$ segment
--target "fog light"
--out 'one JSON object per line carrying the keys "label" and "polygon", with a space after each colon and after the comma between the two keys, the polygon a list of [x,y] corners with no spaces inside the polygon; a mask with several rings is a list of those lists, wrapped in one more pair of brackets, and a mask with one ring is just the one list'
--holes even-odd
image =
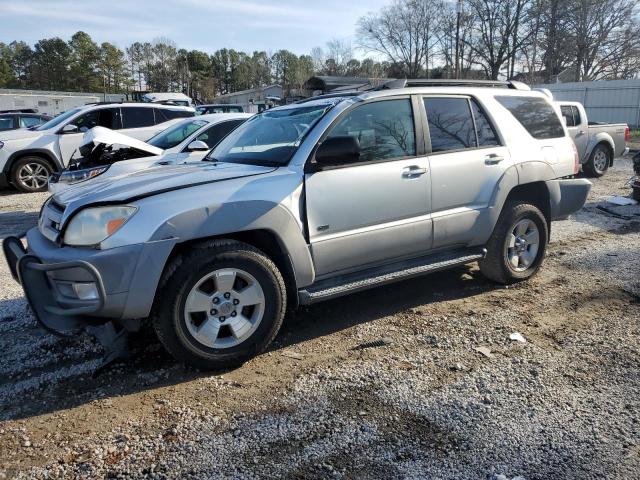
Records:
{"label": "fog light", "polygon": [[89,283],[73,283],[73,289],[77,297],[82,300],[91,300],[98,299],[98,291],[95,283],[91,282]]}

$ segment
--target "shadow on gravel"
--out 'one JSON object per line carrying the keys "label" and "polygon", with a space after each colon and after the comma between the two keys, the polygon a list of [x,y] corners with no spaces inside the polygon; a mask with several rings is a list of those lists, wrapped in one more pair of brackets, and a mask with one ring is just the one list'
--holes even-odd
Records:
{"label": "shadow on gravel", "polygon": [[[219,375],[225,372],[202,372],[175,362],[163,349],[152,334],[138,334],[131,339],[133,354],[131,359],[113,366],[96,378],[92,375],[102,356],[101,348],[89,337],[62,338],[43,332],[28,312],[23,299],[0,301],[0,337],[3,356],[0,362],[0,420],[21,419],[75,407],[100,399],[131,394],[141,391],[179,384],[205,376]],[[276,351],[311,339],[330,335],[358,324],[362,324],[410,309],[441,301],[472,297],[494,289],[495,285],[484,280],[477,270],[463,267],[398,283],[327,302],[301,310],[287,320],[269,351]]]}
{"label": "shadow on gravel", "polygon": [[0,240],[8,236],[20,234],[37,225],[37,223],[39,212],[12,211],[10,212],[0,212]]}

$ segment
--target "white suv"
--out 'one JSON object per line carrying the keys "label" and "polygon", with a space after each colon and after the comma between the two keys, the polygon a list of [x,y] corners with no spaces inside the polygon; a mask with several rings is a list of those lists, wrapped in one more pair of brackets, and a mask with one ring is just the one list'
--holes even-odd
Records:
{"label": "white suv", "polygon": [[82,140],[84,133],[97,125],[119,131],[140,140],[147,140],[179,119],[196,115],[193,108],[170,105],[132,103],[107,103],[105,104],[92,104],[70,110],[35,128],[0,132],[0,187],[5,187],[11,184],[19,190],[26,192],[46,191],[48,177],[54,172],[63,169]]}

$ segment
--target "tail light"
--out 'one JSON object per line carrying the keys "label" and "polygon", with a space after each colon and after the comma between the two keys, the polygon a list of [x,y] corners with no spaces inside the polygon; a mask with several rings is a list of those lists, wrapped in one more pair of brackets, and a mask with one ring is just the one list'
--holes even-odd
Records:
{"label": "tail light", "polygon": [[625,130],[625,142],[628,143],[630,142],[630,128],[627,126]]}
{"label": "tail light", "polygon": [[574,175],[578,174],[580,170],[580,158],[575,142],[571,141],[572,149],[573,147],[574,157]]}

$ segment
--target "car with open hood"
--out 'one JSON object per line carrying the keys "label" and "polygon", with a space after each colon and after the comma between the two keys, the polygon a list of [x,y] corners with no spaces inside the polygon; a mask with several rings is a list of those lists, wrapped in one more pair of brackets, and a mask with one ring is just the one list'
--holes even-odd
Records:
{"label": "car with open hood", "polygon": [[[200,161],[146,169],[113,178],[98,179],[53,195],[42,207],[37,226],[26,233],[26,245],[20,236],[4,239],[3,248],[11,273],[21,284],[36,319],[48,330],[67,335],[89,330],[107,347],[107,358],[112,358],[129,331],[136,331],[147,317],[161,343],[176,359],[204,368],[225,368],[238,365],[263,351],[277,335],[287,310],[430,273],[477,262],[484,277],[505,285],[526,280],[537,273],[545,259],[552,221],[564,218],[583,207],[592,183],[574,176],[579,170],[579,156],[558,111],[545,95],[516,82],[399,80],[368,91],[345,92],[268,110],[249,119],[228,135]],[[377,298],[382,305],[388,296],[382,288]]]}
{"label": "car with open hood", "polygon": [[168,165],[201,160],[205,154],[229,133],[249,118],[252,114],[236,113],[234,114],[213,114],[185,119],[172,125],[145,142],[103,127],[95,127],[86,133],[80,146],[69,162],[68,167],[60,173],[52,175],[49,180],[49,191],[54,194],[72,186],[97,178],[114,177],[158,165]]}
{"label": "car with open hood", "polygon": [[5,131],[0,131],[0,188],[11,185],[21,191],[28,192],[43,191],[47,189],[47,180],[52,173],[62,171],[66,166],[68,161],[81,143],[85,133],[94,127],[99,126],[119,131],[140,140],[146,140],[165,129],[178,119],[195,116],[195,110],[190,107],[145,103],[100,103],[86,105],[69,110],[34,128]]}

